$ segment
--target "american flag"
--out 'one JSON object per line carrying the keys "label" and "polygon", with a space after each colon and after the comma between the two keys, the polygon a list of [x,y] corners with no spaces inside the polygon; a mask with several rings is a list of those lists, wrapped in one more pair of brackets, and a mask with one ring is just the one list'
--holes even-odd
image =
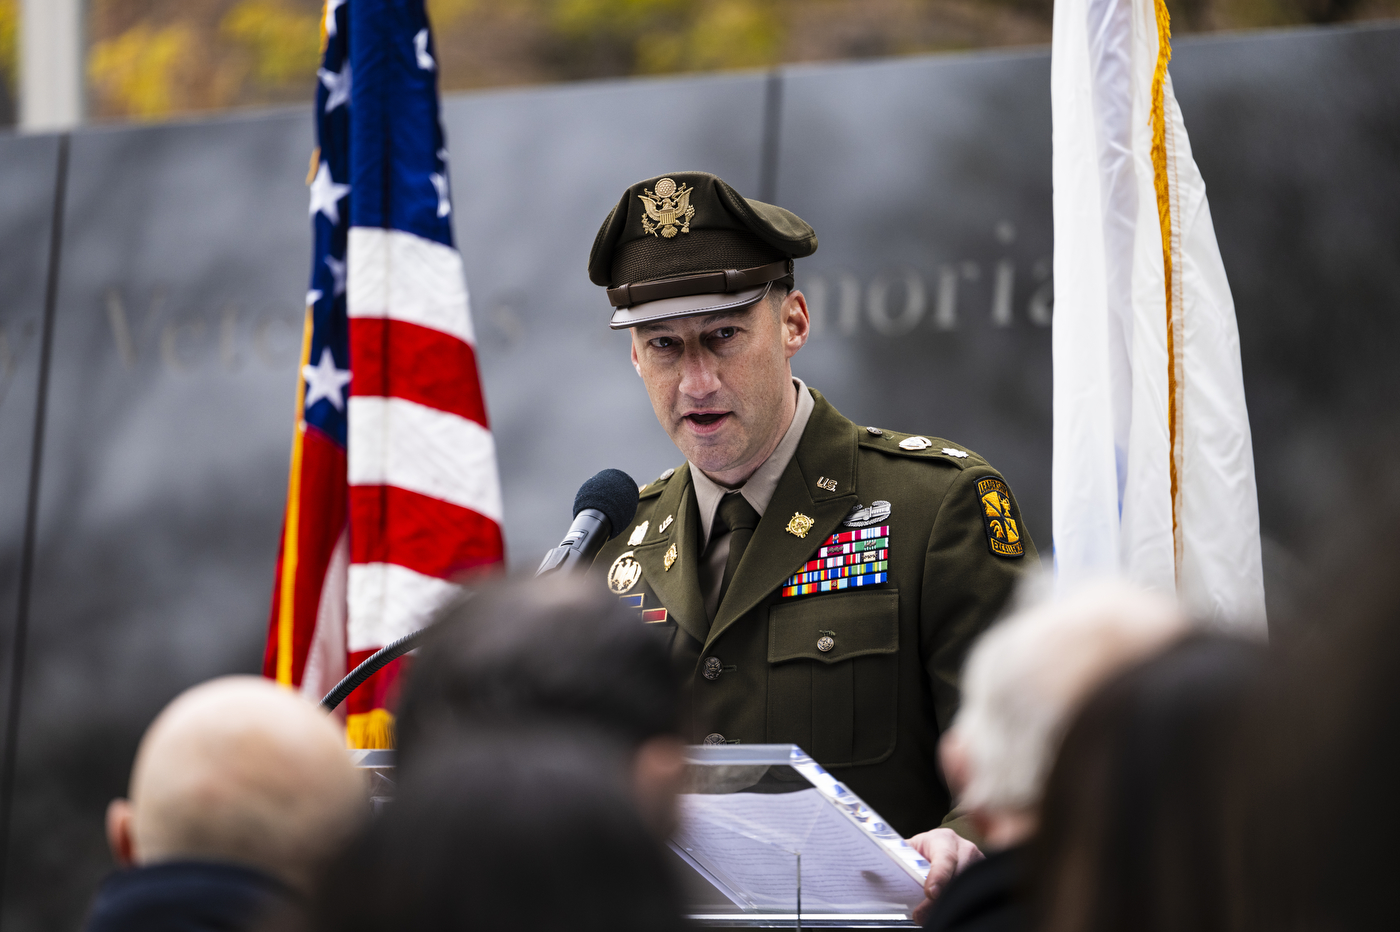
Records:
{"label": "american flag", "polygon": [[[317,699],[373,651],[420,627],[456,592],[460,574],[501,564],[501,497],[495,452],[480,384],[462,260],[454,245],[446,145],[439,119],[437,66],[423,0],[326,0],[323,24],[324,50],[316,102],[318,140],[309,175],[314,246],[289,486],[264,665],[264,674]],[[393,741],[392,701],[400,661],[395,661],[358,689],[345,704],[348,743],[353,747],[390,747]]]}

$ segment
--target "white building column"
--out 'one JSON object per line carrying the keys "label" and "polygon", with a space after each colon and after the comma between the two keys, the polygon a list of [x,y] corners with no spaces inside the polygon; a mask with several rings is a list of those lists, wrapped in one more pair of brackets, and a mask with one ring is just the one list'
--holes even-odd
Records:
{"label": "white building column", "polygon": [[84,106],[84,26],[85,0],[23,0],[20,27],[19,72],[19,128],[24,132],[52,132],[71,128],[82,122]]}

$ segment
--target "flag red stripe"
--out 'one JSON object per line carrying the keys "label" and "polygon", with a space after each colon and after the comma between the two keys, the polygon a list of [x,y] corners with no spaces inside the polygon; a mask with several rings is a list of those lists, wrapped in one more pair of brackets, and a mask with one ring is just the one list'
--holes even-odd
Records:
{"label": "flag red stripe", "polygon": [[356,317],[350,320],[350,340],[353,377],[351,391],[353,395],[401,398],[464,417],[489,428],[473,347],[467,343],[440,331],[393,319]]}
{"label": "flag red stripe", "polygon": [[391,486],[353,486],[349,492],[352,524],[351,563],[392,563],[435,578],[449,579],[463,571],[500,562],[503,554],[503,542],[500,529],[496,522],[473,511],[429,496]]}
{"label": "flag red stripe", "polygon": [[[300,686],[314,630],[327,568],[347,517],[346,452],[315,428],[308,428],[303,441],[301,491],[299,507],[298,555],[293,607],[293,686]],[[264,663],[264,674],[276,678],[277,609],[281,587],[281,550],[280,546],[273,594],[273,617]]]}

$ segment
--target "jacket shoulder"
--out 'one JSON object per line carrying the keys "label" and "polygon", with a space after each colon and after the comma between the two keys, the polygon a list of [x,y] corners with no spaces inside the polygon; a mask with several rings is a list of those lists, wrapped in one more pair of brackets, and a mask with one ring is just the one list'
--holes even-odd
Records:
{"label": "jacket shoulder", "polygon": [[860,427],[858,443],[861,450],[873,451],[890,456],[906,457],[946,466],[953,466],[960,470],[975,466],[990,467],[989,463],[979,454],[950,440],[926,434],[912,434],[875,427]]}
{"label": "jacket shoulder", "polygon": [[658,497],[662,494],[669,483],[677,474],[680,470],[687,467],[684,466],[669,468],[655,479],[639,488],[639,499],[644,500]]}

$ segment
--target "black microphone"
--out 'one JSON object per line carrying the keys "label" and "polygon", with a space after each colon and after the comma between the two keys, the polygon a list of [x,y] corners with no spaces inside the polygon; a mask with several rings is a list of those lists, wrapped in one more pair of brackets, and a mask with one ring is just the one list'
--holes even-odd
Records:
{"label": "black microphone", "polygon": [[605,469],[588,480],[579,488],[574,501],[574,521],[561,543],[546,554],[535,576],[587,568],[605,542],[620,533],[634,519],[639,499],[638,486],[628,474],[616,469]]}

